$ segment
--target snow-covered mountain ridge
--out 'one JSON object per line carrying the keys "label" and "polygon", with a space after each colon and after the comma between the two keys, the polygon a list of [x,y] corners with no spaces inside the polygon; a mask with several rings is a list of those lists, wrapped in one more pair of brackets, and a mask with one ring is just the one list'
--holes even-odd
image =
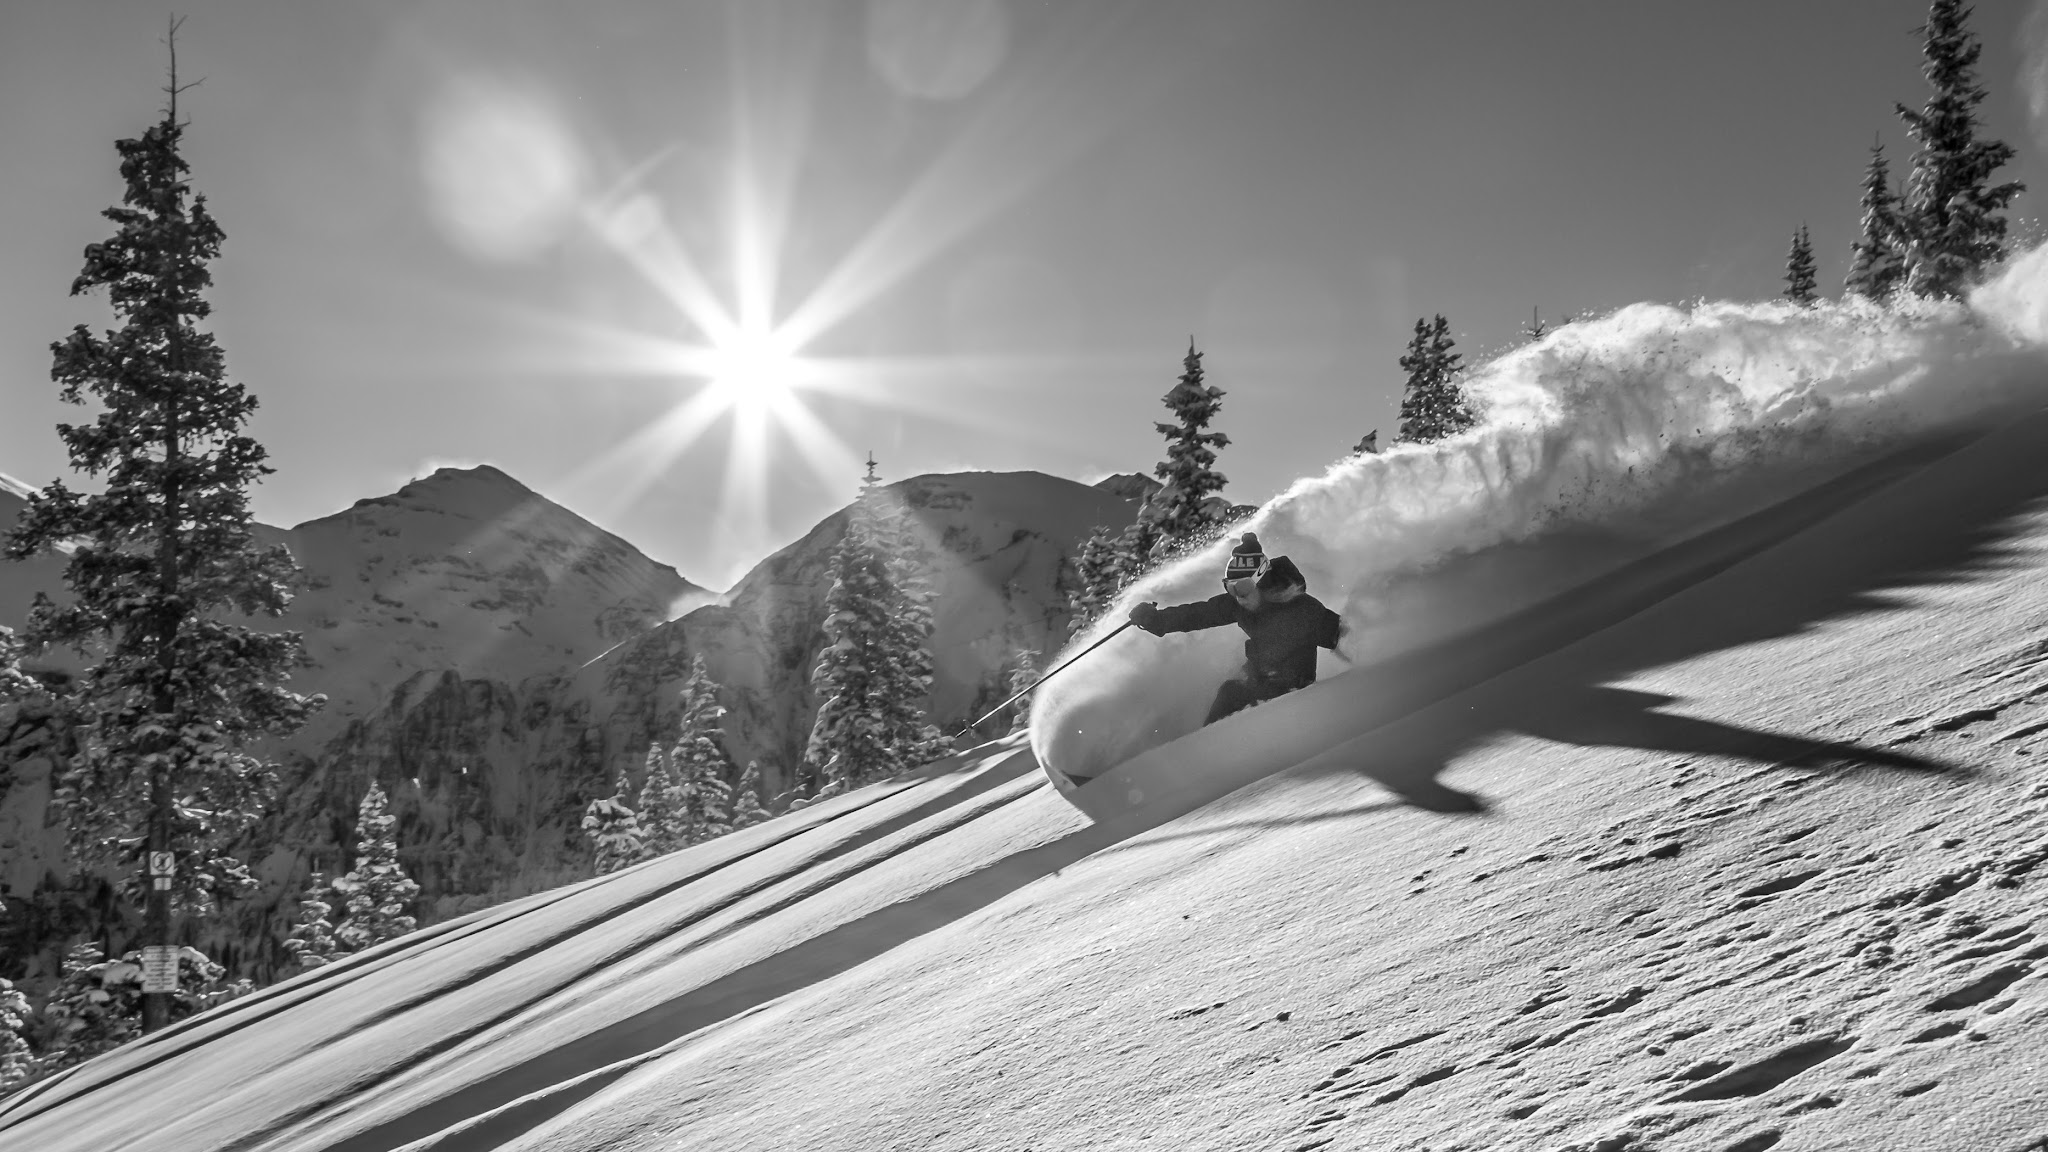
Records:
{"label": "snow-covered mountain ridge", "polygon": [[[402,821],[402,859],[424,887],[430,917],[576,878],[588,863],[578,824],[583,804],[622,767],[638,767],[651,740],[674,736],[676,692],[694,654],[702,651],[726,693],[728,745],[741,764],[759,755],[777,788],[800,753],[812,710],[807,677],[819,643],[828,554],[845,530],[842,511],[762,563],[731,593],[729,604],[494,468],[443,469],[388,494],[287,530],[258,526],[260,542],[286,544],[305,574],[282,627],[302,633],[311,665],[295,677],[294,688],[328,695],[329,703],[301,733],[271,749],[286,763],[283,794],[260,834],[261,869],[275,901],[311,867],[337,864],[354,806],[371,778],[389,790]],[[886,487],[922,527],[939,565],[936,705],[949,723],[986,698],[1013,646],[1047,649],[1065,635],[1060,566],[1094,524],[1128,521],[1134,505],[1112,493],[1033,473],[925,476]],[[58,830],[47,821],[50,737],[33,724],[0,740],[23,760],[0,802],[0,826],[23,830],[0,850],[0,897],[54,909],[64,871]],[[0,623],[19,625],[36,590],[61,593],[62,556],[0,565]],[[228,954],[261,931],[250,921],[212,944]],[[13,522],[27,485],[0,492],[0,522]],[[278,913],[264,908],[251,917],[275,927]]]}

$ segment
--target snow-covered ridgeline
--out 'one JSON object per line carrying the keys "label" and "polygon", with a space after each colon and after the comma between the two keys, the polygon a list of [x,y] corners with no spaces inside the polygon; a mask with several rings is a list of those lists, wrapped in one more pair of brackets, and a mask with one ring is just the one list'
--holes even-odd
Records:
{"label": "snow-covered ridgeline", "polygon": [[[1242,527],[1257,531],[1269,555],[1292,555],[1308,577],[1310,590],[1346,615],[1354,659],[1407,649],[1491,621],[1644,553],[1812,486],[1891,449],[1984,426],[2002,413],[2048,401],[2038,368],[2048,336],[2048,254],[2026,252],[1965,305],[1908,299],[1886,306],[1855,298],[1804,309],[1788,302],[1631,305],[1602,318],[1572,324],[1476,367],[1466,384],[1482,419],[1472,430],[1443,442],[1339,460],[1319,476],[1298,481]],[[1041,690],[1032,717],[1034,749],[1046,763],[1090,774],[1195,727],[1215,683],[1232,674],[1241,659],[1241,634],[1220,630],[1155,639],[1135,633],[1119,638]],[[1076,646],[1101,638],[1136,601],[1180,602],[1215,595],[1224,549],[1220,545],[1144,580]],[[1325,658],[1325,676],[1343,666]]]}

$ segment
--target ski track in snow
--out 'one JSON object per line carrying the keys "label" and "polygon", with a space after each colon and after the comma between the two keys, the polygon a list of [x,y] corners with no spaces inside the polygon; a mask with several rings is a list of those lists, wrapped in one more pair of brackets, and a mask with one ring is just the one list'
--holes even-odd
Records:
{"label": "ski track in snow", "polygon": [[[1721,430],[1740,450],[1707,468],[1713,497],[1663,521],[1610,491],[1577,526],[1630,523],[1583,552],[1494,530],[1564,490],[1539,484],[1497,506],[1480,497],[1453,541],[1410,539],[1406,562],[1437,564],[1461,547],[1506,561],[1437,569],[1474,597],[1520,575],[1544,595],[1598,577],[1535,615],[1488,601],[1488,626],[1397,638],[1377,662],[1158,753],[1146,804],[1090,824],[1055,796],[1015,739],[620,873],[448,922],[228,1005],[0,1101],[0,1146],[51,1152],[743,1148],[1125,1148],[1534,1148],[1560,1152],[1755,1152],[1774,1147],[1950,1147],[2012,1152],[2048,1147],[2048,910],[2047,788],[2031,765],[2048,716],[2048,414],[1970,424],[1923,419],[1914,371],[1899,386],[1876,433],[1846,437],[1803,497],[1755,513],[1743,477],[1782,477],[1794,451]],[[1977,417],[2048,393],[2042,361],[1930,312],[1906,336],[1925,366],[1965,352]],[[2041,341],[2037,258],[1979,299],[2005,335]],[[1762,308],[1711,314],[1785,335],[1807,322]],[[1412,451],[1343,476],[1464,467]],[[1243,763],[1288,727],[1317,733],[1274,765]],[[1701,460],[1641,458],[1684,494]],[[1324,487],[1300,486],[1263,523],[1297,517]],[[1446,486],[1417,492],[1416,519],[1443,514]],[[1789,416],[1841,406],[1815,384]],[[1290,545],[1335,572],[1340,544]]]}

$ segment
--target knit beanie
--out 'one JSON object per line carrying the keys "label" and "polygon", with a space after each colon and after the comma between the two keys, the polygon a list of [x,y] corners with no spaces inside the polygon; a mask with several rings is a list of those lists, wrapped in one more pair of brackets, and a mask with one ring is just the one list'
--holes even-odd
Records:
{"label": "knit beanie", "polygon": [[1266,563],[1260,543],[1255,534],[1248,532],[1243,534],[1240,542],[1233,550],[1227,562],[1224,580],[1258,577]]}

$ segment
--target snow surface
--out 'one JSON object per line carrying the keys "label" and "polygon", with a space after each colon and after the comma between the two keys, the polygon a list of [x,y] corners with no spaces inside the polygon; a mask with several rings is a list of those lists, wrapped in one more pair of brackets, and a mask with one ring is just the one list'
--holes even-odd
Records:
{"label": "snow surface", "polygon": [[[1261,513],[1322,586],[1346,597],[1347,549],[1445,573],[1451,592],[1389,582],[1384,602],[1436,605],[1435,627],[1354,648],[1356,670],[1148,752],[1077,795],[1112,797],[1091,822],[1049,785],[1030,748],[1010,740],[617,874],[475,913],[232,1003],[0,1101],[0,1147],[43,1150],[719,1149],[1474,1148],[1567,1150],[2036,1149],[2048,1141],[2048,775],[2048,485],[2048,364],[2008,313],[1981,327],[1935,309],[1879,332],[1902,356],[1838,347],[1825,404],[1751,379],[1771,358],[1724,370],[1726,424],[1685,461],[1656,446],[1669,413],[1632,400],[1531,436],[1578,447],[1592,502],[1573,504],[1542,470],[1498,444],[1338,468]],[[1143,700],[1109,660],[1063,698]],[[1668,325],[1681,344],[1706,308],[1606,321]],[[1787,315],[1793,345],[1862,338]],[[1626,453],[1590,443],[1620,429],[1648,495],[1629,488]],[[1774,439],[1770,410],[1808,424],[1797,444]],[[1114,799],[1137,777],[1152,793],[1136,807]],[[1744,332],[1761,310],[1722,311]],[[1403,489],[1400,471],[1442,477]]]}

